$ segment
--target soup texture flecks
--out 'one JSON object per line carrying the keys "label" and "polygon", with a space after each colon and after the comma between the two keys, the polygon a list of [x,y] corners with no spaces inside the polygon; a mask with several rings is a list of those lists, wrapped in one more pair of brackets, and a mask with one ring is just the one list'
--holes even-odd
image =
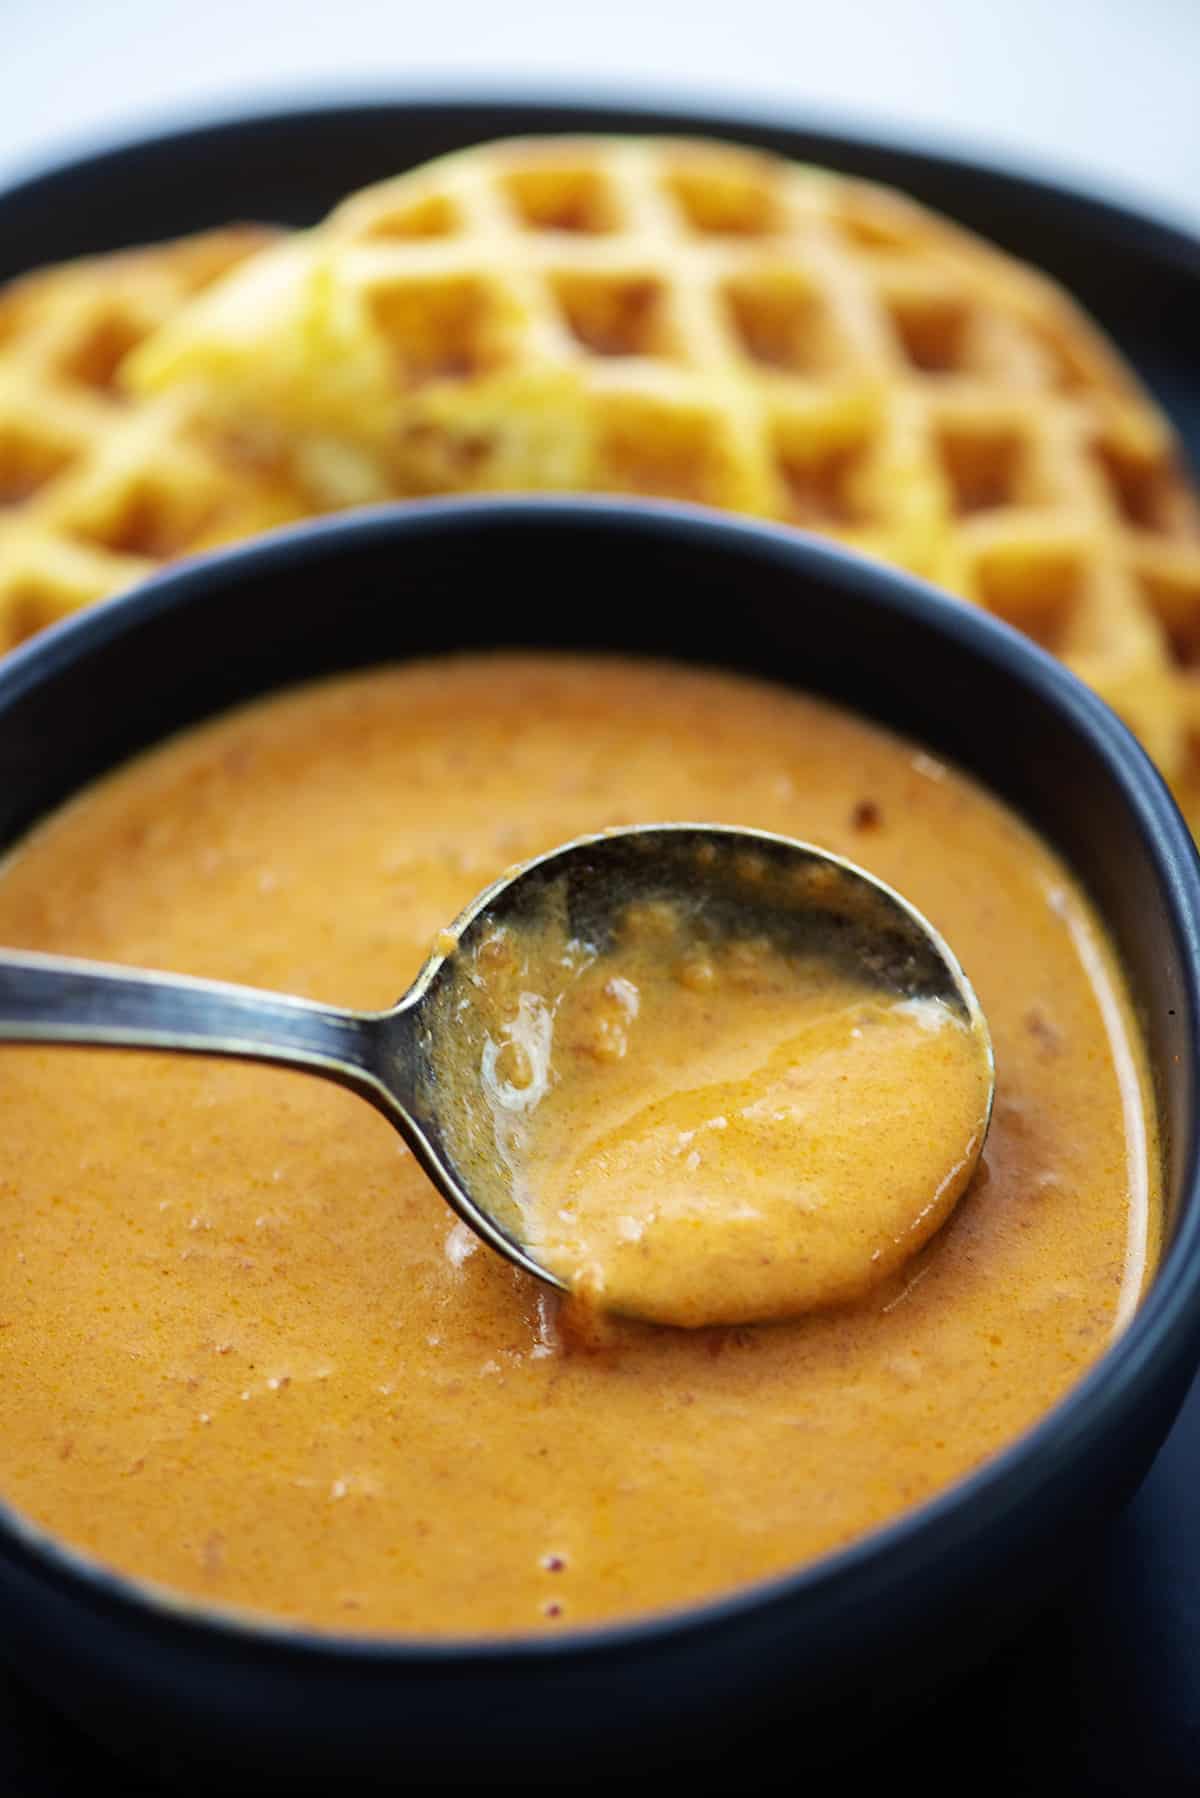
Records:
{"label": "soup texture flecks", "polygon": [[[617,906],[611,934],[572,924],[562,878],[514,925],[492,924],[472,947],[460,950],[429,1040],[446,1046],[430,1055],[433,1106],[469,1193],[566,1286],[578,1307],[682,1327],[761,1323],[860,1298],[903,1265],[943,1223],[967,1186],[986,1133],[990,1088],[985,1029],[963,1007],[894,982],[902,976],[869,963],[882,938],[848,931],[846,910],[821,910],[820,891],[842,885],[832,862],[788,868],[757,910],[741,904],[734,926],[706,903],[701,861],[678,892]],[[756,868],[746,884],[760,892],[767,884]],[[775,939],[755,928],[765,919],[775,926]]]}
{"label": "soup texture flecks", "polygon": [[621,1323],[598,1348],[573,1331],[549,1292],[484,1249],[444,1205],[388,1123],[347,1093],[304,1076],[233,1063],[85,1050],[12,1048],[0,1052],[0,1494],[38,1523],[107,1564],[196,1598],[340,1631],[452,1635],[553,1630],[704,1598],[824,1555],[931,1495],[1012,1441],[1069,1390],[1129,1316],[1156,1256],[1160,1186],[1143,1056],[1115,957],[1071,873],[1007,808],[916,747],[829,705],[736,677],[616,659],[503,656],[450,659],[358,674],[260,702],[166,744],[105,779],[35,831],[0,868],[0,942],[263,985],[349,1006],[384,1008],[407,987],[441,927],[503,868],[589,830],[653,820],[710,820],[806,838],[851,857],[903,892],[951,942],[976,988],[995,1042],[998,1097],[983,1162],[948,1224],[893,1277],[860,1301],[779,1325],[681,1331]]}

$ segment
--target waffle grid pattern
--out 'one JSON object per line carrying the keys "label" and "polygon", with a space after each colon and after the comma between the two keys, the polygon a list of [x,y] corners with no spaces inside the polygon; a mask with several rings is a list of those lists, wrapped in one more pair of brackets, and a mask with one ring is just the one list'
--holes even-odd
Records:
{"label": "waffle grid pattern", "polygon": [[[1095,328],[1054,284],[896,193],[733,147],[668,140],[519,141],[462,152],[351,197],[317,230],[264,250],[223,281],[188,262],[123,260],[139,296],[134,326],[110,299],[122,258],[39,276],[0,297],[0,507],[0,643],[137,578],[160,561],[310,511],[434,492],[576,489],[684,499],[817,530],[921,574],[1004,618],[1064,659],[1123,714],[1183,792],[1200,772],[1200,514],[1169,427]],[[216,233],[208,261],[232,268],[256,244]]]}
{"label": "waffle grid pattern", "polygon": [[79,607],[130,586],[165,561],[253,531],[301,511],[261,469],[241,465],[231,446],[210,441],[175,397],[133,403],[120,388],[118,372],[124,357],[197,293],[267,243],[272,232],[230,228],[164,246],[94,258],[28,276],[0,292],[0,651]]}
{"label": "waffle grid pattern", "polygon": [[453,158],[354,197],[324,227],[328,266],[389,355],[398,396],[439,389],[438,433],[423,414],[405,429],[402,399],[386,482],[391,492],[513,485],[502,434],[490,445],[469,409],[459,430],[450,394],[455,386],[537,368],[571,369],[583,390],[585,463],[567,485],[697,501],[815,529],[918,572],[1003,617],[1063,658],[1123,712],[1171,774],[1183,769],[1195,698],[1186,671],[1200,649],[1200,516],[1169,428],[1092,325],[1054,285],[896,194],[746,152],[700,144],[515,144]]}

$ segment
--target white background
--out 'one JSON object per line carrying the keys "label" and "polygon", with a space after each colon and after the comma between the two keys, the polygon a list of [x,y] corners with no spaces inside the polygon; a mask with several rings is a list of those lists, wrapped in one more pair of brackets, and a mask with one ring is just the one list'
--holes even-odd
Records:
{"label": "white background", "polygon": [[246,97],[287,99],[298,92],[383,92],[390,81],[462,88],[472,81],[546,88],[565,83],[748,103],[758,99],[795,115],[886,126],[1065,176],[1200,228],[1200,0],[820,0],[448,0],[67,0],[0,0],[0,181],[78,141],[110,136],[176,115],[228,110]]}

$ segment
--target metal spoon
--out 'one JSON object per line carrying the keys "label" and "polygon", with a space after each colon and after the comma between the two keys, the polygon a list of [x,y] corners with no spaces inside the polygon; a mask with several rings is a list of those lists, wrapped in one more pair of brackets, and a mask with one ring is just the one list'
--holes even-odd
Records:
{"label": "metal spoon", "polygon": [[490,1121],[481,1089],[442,1077],[451,1046],[462,1064],[463,1034],[484,1037],[468,953],[495,927],[536,928],[551,902],[573,936],[603,955],[631,902],[667,899],[705,935],[762,937],[789,950],[812,950],[846,959],[882,989],[910,998],[940,999],[971,1026],[989,1085],[989,1116],[995,1074],[990,1037],[978,1001],[954,954],[930,924],[899,894],[841,857],[775,834],[678,822],[619,830],[581,838],[514,869],[485,889],[445,931],[408,992],[389,1011],[357,1013],[259,989],[28,952],[0,951],[0,1041],[84,1044],[244,1058],[317,1073],[361,1095],[392,1121],[451,1207],[482,1239],[528,1273],[564,1291],[567,1283],[534,1260],[521,1238],[521,1220],[497,1157],[480,1178],[480,1157],[470,1156],[474,1180],[464,1174],[462,1145],[484,1141]]}

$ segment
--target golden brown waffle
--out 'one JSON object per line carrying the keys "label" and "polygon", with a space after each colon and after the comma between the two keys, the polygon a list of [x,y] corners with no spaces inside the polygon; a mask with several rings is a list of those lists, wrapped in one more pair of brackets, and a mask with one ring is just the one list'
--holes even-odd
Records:
{"label": "golden brown waffle", "polygon": [[297,516],[302,509],[278,475],[246,460],[231,441],[212,440],[171,395],[136,403],[116,382],[122,358],[201,290],[277,235],[249,227],[215,231],[177,243],[90,259],[30,275],[0,292],[0,652],[70,611],[131,584],[166,559]]}
{"label": "golden brown waffle", "polygon": [[588,489],[688,499],[816,529],[915,570],[1001,615],[1062,656],[1128,718],[1170,775],[1183,775],[1196,696],[1177,671],[1200,647],[1200,517],[1168,426],[1094,327],[1055,285],[896,193],[714,143],[589,139],[511,141],[458,154],[354,196],[316,232],[260,259],[166,328],[130,364],[131,380],[144,391],[199,391],[205,410],[250,428],[319,507],[396,495],[506,489]]}
{"label": "golden brown waffle", "polygon": [[466,151],[353,196],[320,229],[245,258],[260,240],[235,232],[36,275],[0,296],[0,524],[0,644],[140,576],[164,558],[249,533],[302,512],[429,492],[578,489],[687,499],[815,529],[921,573],[1006,618],[1063,657],[1123,713],[1200,812],[1200,691],[1186,670],[1200,655],[1200,517],[1168,426],[1105,341],[1054,284],[893,192],[733,147],[671,140],[523,140]]}

